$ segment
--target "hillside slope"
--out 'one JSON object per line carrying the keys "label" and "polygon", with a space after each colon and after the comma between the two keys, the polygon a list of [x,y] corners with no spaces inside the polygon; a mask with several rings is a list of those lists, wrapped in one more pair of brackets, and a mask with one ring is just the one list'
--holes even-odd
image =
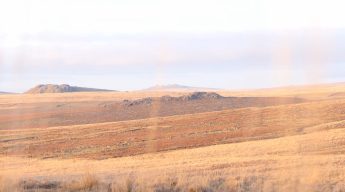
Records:
{"label": "hillside slope", "polygon": [[147,97],[140,99],[105,101],[98,101],[97,97],[91,101],[83,102],[63,102],[63,97],[59,100],[52,102],[25,103],[5,104],[0,109],[0,129],[36,128],[45,127],[68,125],[89,124],[96,123],[120,121],[140,119],[155,117],[162,117],[176,115],[190,114],[203,112],[218,111],[228,109],[251,107],[261,107],[307,102],[304,99],[283,97],[224,97],[215,93],[201,92],[196,92],[176,97],[167,96],[157,97]]}
{"label": "hillside slope", "polygon": [[80,157],[96,159],[134,155],[152,152],[198,147],[212,145],[282,137],[285,136],[303,134],[323,130],[340,128],[345,126],[345,100],[285,105],[261,108],[247,108],[177,116],[108,123],[59,127],[43,129],[7,130],[0,131],[0,154],[27,156],[43,158],[54,157]]}
{"label": "hillside slope", "polygon": [[292,86],[284,87],[268,88],[260,89],[244,90],[234,91],[228,90],[224,90],[218,91],[223,95],[228,96],[226,95],[239,96],[251,96],[256,97],[260,96],[273,97],[299,97],[311,99],[326,99],[330,97],[340,97],[345,98],[345,83],[338,83],[320,84],[310,85]]}
{"label": "hillside slope", "polygon": [[[145,191],[156,191],[158,186],[170,186],[173,181],[178,187],[186,191],[201,187],[215,191],[244,191],[248,192],[265,191],[280,191],[284,192],[297,191],[314,191],[318,192],[329,191],[343,191],[345,187],[344,181],[345,177],[345,127],[336,129],[325,130],[293,136],[272,139],[251,141],[245,142],[171,151],[167,152],[153,153],[129,157],[113,158],[100,161],[96,160],[74,159],[50,159],[22,158],[10,156],[0,156],[0,162],[2,168],[0,175],[9,181],[3,180],[2,186],[11,185],[20,172],[21,179],[28,188],[33,186],[36,190],[40,189],[45,190],[47,185],[57,191],[61,191],[72,182],[79,181],[83,182],[86,178],[90,178],[97,183],[99,189],[103,186],[107,189],[118,189],[130,184]],[[229,187],[224,190],[220,187]]]}

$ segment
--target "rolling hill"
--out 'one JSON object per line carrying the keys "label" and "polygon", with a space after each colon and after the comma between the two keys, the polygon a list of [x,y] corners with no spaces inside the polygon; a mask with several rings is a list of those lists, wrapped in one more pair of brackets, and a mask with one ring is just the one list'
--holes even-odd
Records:
{"label": "rolling hill", "polygon": [[[197,147],[228,143],[234,143],[246,141],[267,139],[315,132],[332,129],[343,128],[345,124],[345,99],[335,101],[328,101],[272,106],[260,108],[244,108],[194,114],[163,117],[116,122],[54,127],[45,129],[9,130],[1,130],[0,143],[3,143],[0,153],[39,157],[51,156],[78,157],[98,159],[127,156],[153,152]],[[31,147],[17,150],[27,142],[32,142]]]}
{"label": "rolling hill", "polygon": [[247,90],[222,90],[218,92],[225,95],[240,96],[273,96],[271,97],[278,96],[303,97],[307,97],[309,99],[323,99],[329,97],[345,97],[345,83],[341,82],[337,83],[314,84],[309,85],[289,86],[282,87],[268,88],[255,89]]}
{"label": "rolling hill", "polygon": [[340,84],[333,86],[294,88],[294,87],[238,93],[221,91],[217,92],[89,92],[50,94],[24,94],[4,95],[0,96],[0,163],[2,167],[0,174],[0,191],[134,191],[194,191],[321,191],[344,191],[345,166],[345,108],[344,87]]}
{"label": "rolling hill", "polygon": [[[64,98],[58,97],[48,102],[41,102],[42,99],[32,103],[8,104],[3,104],[0,110],[0,129],[8,129],[46,127],[68,125],[86,124],[141,119],[155,117],[160,117],[207,112],[249,107],[263,107],[308,102],[304,99],[288,97],[225,97],[213,92],[195,92],[177,96],[171,96],[167,95],[159,97],[145,97],[136,99],[112,100],[103,101],[98,97],[94,97],[94,100],[85,102],[78,101],[70,102],[64,101]],[[83,98],[83,94],[77,96]]]}
{"label": "rolling hill", "polygon": [[104,92],[113,91],[111,90],[102,89],[88,88],[82,87],[72,86],[65,84],[59,85],[51,84],[47,84],[43,85],[39,85],[25,92],[27,94],[33,94],[52,93],[57,93],[76,92]]}

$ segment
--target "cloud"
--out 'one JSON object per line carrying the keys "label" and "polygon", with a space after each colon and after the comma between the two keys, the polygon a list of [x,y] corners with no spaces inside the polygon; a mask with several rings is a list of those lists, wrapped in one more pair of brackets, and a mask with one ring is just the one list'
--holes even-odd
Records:
{"label": "cloud", "polygon": [[340,0],[325,1],[321,0],[292,0],[288,1],[280,0],[245,0],[241,1],[233,0],[217,0],[216,2],[208,0],[176,0],[172,1],[150,0],[143,1],[139,0],[116,1],[106,0],[99,2],[88,0],[13,0],[0,2],[0,33],[14,34],[50,32],[73,34],[88,34],[96,33],[109,34],[120,33],[127,34],[150,33],[188,33],[199,34],[221,32],[239,32],[257,30],[293,30],[313,28],[345,28],[343,20],[345,14],[342,9],[344,2]]}

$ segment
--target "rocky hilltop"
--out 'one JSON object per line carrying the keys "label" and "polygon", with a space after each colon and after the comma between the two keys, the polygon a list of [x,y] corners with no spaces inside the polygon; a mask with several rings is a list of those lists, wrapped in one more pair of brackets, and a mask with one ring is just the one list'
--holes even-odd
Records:
{"label": "rocky hilltop", "polygon": [[188,101],[205,100],[213,100],[220,99],[224,98],[224,97],[214,92],[194,92],[189,94],[178,97],[172,97],[168,95],[157,98],[155,98],[149,97],[136,100],[131,100],[133,101],[128,100],[124,100],[123,102],[126,106],[145,105],[151,105],[154,101],[159,102],[184,102]]}
{"label": "rocky hilltop", "polygon": [[29,94],[33,94],[50,93],[56,93],[75,92],[98,92],[113,91],[111,90],[102,89],[88,88],[82,87],[72,86],[65,84],[60,85],[50,84],[46,84],[44,85],[39,85],[25,92],[25,93]]}

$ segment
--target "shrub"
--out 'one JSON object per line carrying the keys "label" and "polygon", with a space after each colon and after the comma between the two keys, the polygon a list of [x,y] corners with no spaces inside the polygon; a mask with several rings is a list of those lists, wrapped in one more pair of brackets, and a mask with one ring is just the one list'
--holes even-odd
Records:
{"label": "shrub", "polygon": [[157,192],[178,192],[182,191],[180,187],[178,187],[178,185],[176,184],[178,184],[176,180],[171,180],[173,181],[168,181],[164,183],[156,184],[154,188],[154,191]]}
{"label": "shrub", "polygon": [[66,189],[66,190],[74,192],[75,191],[93,191],[93,190],[97,191],[97,190],[99,183],[98,179],[94,176],[88,173],[84,176],[78,181],[75,181],[69,184],[67,184]]}

